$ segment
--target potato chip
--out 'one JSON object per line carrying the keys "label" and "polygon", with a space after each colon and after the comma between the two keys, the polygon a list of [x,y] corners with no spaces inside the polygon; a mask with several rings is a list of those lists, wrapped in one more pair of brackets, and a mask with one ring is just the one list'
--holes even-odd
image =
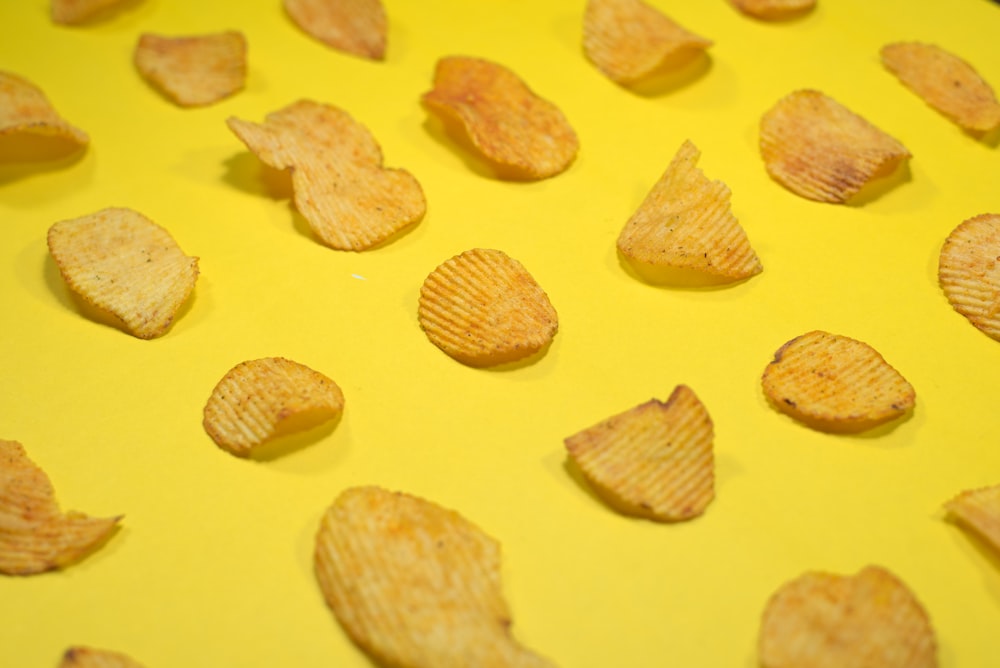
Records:
{"label": "potato chip", "polygon": [[244,34],[234,31],[203,35],[174,37],[146,33],[140,36],[134,54],[134,62],[141,75],[178,105],[188,107],[210,105],[234,94],[244,88],[246,75],[247,44]]}
{"label": "potato chip", "polygon": [[915,405],[915,389],[877,351],[867,344],[854,339],[821,331],[813,331],[795,338],[781,346],[763,373],[762,382],[764,394],[778,410],[814,429],[831,432],[860,432],[899,418]]}
{"label": "potato chip", "polygon": [[643,265],[666,266],[708,274],[730,280],[741,280],[762,272],[762,266],[744,231],[730,209],[730,189],[721,181],[710,181],[696,165],[701,153],[690,141],[685,141],[665,172],[624,227],[617,241],[618,250],[627,258]]}
{"label": "potato chip", "polygon": [[500,547],[496,540],[455,512],[418,497],[370,486],[350,488],[341,493],[323,516],[316,538],[315,570],[319,586],[331,610],[349,638],[380,664],[418,668],[465,668],[469,667],[544,668],[553,664],[520,645],[511,635],[511,616],[501,591]]}
{"label": "potato chip", "polygon": [[552,103],[538,96],[514,73],[501,65],[483,59],[454,56],[440,59],[437,63],[432,90],[423,95],[423,102],[446,120],[458,121],[477,150],[494,165],[500,176],[518,179],[542,179],[564,172],[574,160],[578,150],[578,138],[562,112]]}
{"label": "potato chip", "polygon": [[15,441],[0,440],[0,573],[11,575],[31,575],[66,567],[80,560],[102,544],[112,535],[121,517],[93,518],[78,512],[62,513],[55,498],[54,489],[46,473],[30,459],[21,444]]}
{"label": "potato chip", "polygon": [[477,248],[462,253],[446,261],[430,273],[421,287],[418,309],[418,320],[429,340],[451,357],[464,364],[477,367],[492,366],[521,359],[537,353],[551,342],[558,328],[558,316],[547,295],[521,263],[499,250]]}
{"label": "potato chip", "polygon": [[798,16],[812,10],[816,4],[816,0],[729,0],[732,5],[745,14],[763,20],[781,20]]}
{"label": "potato chip", "polygon": [[807,199],[832,203],[844,203],[875,179],[889,175],[912,155],[901,143],[828,96],[813,90],[800,90],[789,94],[763,115],[760,126],[760,151],[769,175],[789,190]]}
{"label": "potato chip", "polygon": [[227,119],[228,126],[262,162],[274,168],[291,170],[295,205],[320,241],[333,249],[361,251],[374,247],[421,220],[426,212],[426,203],[420,183],[406,170],[383,168],[381,150],[369,130],[341,109],[308,100],[301,100],[268,115],[262,125],[233,118]]}
{"label": "potato chip", "polygon": [[983,214],[966,220],[957,226],[950,234],[940,250],[938,274],[940,284],[949,302],[955,310],[964,316],[977,328],[995,340],[1000,340],[1000,268],[997,263],[1000,258],[1000,214]]}
{"label": "potato chip", "polygon": [[[75,147],[83,147],[89,143],[89,137],[85,132],[71,125],[57,113],[42,90],[24,78],[8,72],[0,71],[0,137],[20,135],[26,135],[61,138]],[[0,158],[7,157],[0,153]]]}
{"label": "potato chip", "polygon": [[971,65],[956,55],[936,45],[913,42],[887,44],[881,50],[882,64],[904,84],[933,108],[961,127],[973,133],[988,133],[1000,128],[1000,104],[993,90]]}
{"label": "potato chip", "polygon": [[611,506],[627,514],[663,521],[689,520],[702,514],[714,497],[713,423],[705,407],[689,387],[679,384],[665,403],[654,399],[605,420],[566,439],[565,446],[587,481]]}
{"label": "potato chip", "polygon": [[226,373],[213,390],[204,408],[203,426],[211,438],[222,448],[237,456],[247,457],[260,445],[283,436],[304,431],[340,417],[344,408],[345,401],[340,387],[330,378],[302,364],[280,357],[270,357],[242,362]]}
{"label": "potato chip", "polygon": [[583,45],[585,54],[596,67],[612,80],[622,84],[629,84],[643,79],[658,71],[683,62],[691,56],[702,52],[712,45],[712,41],[686,30],[657,9],[641,0],[588,0],[585,10],[583,28]]}
{"label": "potato chip", "polygon": [[51,14],[53,22],[58,24],[71,25],[83,23],[104,11],[119,5],[124,4],[126,0],[51,0]]}
{"label": "potato chip", "polygon": [[882,566],[867,566],[854,575],[846,576],[821,572],[808,572],[780,587],[769,600],[764,611],[758,642],[760,668],[934,668],[938,665],[936,638],[928,614],[910,589],[895,575]]}
{"label": "potato chip", "polygon": [[58,668],[143,668],[142,664],[133,660],[128,656],[122,653],[82,646],[77,646],[66,650]]}
{"label": "potato chip", "polygon": [[309,35],[340,51],[373,60],[384,60],[387,40],[387,16],[381,0],[283,0],[284,8],[295,23]]}
{"label": "potato chip", "polygon": [[997,550],[1000,551],[1000,485],[991,486],[963,491],[944,505],[949,514],[960,524],[982,537]]}

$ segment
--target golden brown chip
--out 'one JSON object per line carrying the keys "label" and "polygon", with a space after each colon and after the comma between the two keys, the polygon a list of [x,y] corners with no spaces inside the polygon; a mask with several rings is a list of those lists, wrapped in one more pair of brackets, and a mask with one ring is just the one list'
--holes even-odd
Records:
{"label": "golden brown chip", "polygon": [[913,42],[887,44],[881,50],[882,64],[905,85],[932,107],[961,127],[975,133],[987,133],[1000,128],[1000,103],[991,87],[968,62],[936,45]]}
{"label": "golden brown chip", "polygon": [[763,20],[780,20],[800,15],[812,10],[816,4],[816,0],[730,0],[731,4],[745,14]]}
{"label": "golden brown chip", "polygon": [[731,211],[729,204],[731,193],[728,187],[720,181],[710,181],[696,165],[701,153],[690,141],[685,141],[666,171],[621,231],[617,244],[619,251],[632,261],[656,267],[666,266],[708,274],[730,280],[745,279],[762,271],[762,266],[741,226]]}
{"label": "golden brown chip", "polygon": [[510,634],[511,617],[501,591],[500,544],[456,512],[414,496],[373,487],[357,487],[344,490],[325,513],[316,537],[315,570],[321,591],[342,628],[356,644],[381,664],[417,668],[465,668],[472,666],[503,668],[541,668],[553,665],[516,642]]}
{"label": "golden brown chip", "polygon": [[928,614],[913,593],[897,576],[881,566],[867,566],[854,575],[846,576],[820,572],[809,572],[781,586],[770,599],[764,611],[758,642],[759,659],[762,668],[839,668],[848,666],[870,668],[933,668],[938,665],[936,639]]}
{"label": "golden brown chip", "polygon": [[294,22],[306,33],[338,50],[373,60],[384,60],[387,38],[387,16],[381,0],[282,0],[285,9]]}
{"label": "golden brown chip", "polygon": [[586,479],[609,504],[625,513],[662,521],[688,520],[701,515],[714,497],[713,423],[705,407],[690,388],[680,384],[665,403],[654,399],[605,420],[566,439],[565,446]]}
{"label": "golden brown chip", "polygon": [[976,327],[995,340],[1000,340],[1000,268],[997,263],[1000,256],[1000,214],[983,214],[969,219],[957,226],[947,238],[940,252],[938,273],[939,283],[952,306]]}
{"label": "golden brown chip", "polygon": [[949,514],[961,524],[985,539],[996,550],[1000,551],[1000,485],[986,487],[963,491],[944,505]]}
{"label": "golden brown chip", "polygon": [[343,110],[308,100],[301,100],[268,115],[262,125],[234,118],[227,121],[229,127],[263,163],[275,168],[291,170],[295,205],[321,242],[334,249],[359,251],[371,248],[421,220],[427,210],[424,194],[417,180],[406,170],[383,168],[381,150],[369,130]]}
{"label": "golden brown chip", "polygon": [[874,179],[888,175],[912,155],[901,143],[828,96],[813,90],[798,90],[785,97],[763,115],[760,126],[760,151],[769,175],[789,190],[805,198],[823,202],[844,203]]}
{"label": "golden brown chip", "polygon": [[762,382],[764,394],[778,410],[817,430],[832,432],[860,432],[901,417],[915,405],[914,388],[870,345],[854,339],[821,331],[813,331],[795,338],[781,346],[763,373]]}
{"label": "golden brown chip", "polygon": [[54,223],[47,234],[49,250],[69,288],[86,302],[117,319],[130,334],[143,339],[155,338],[165,333],[193,289],[198,275],[198,258],[186,256],[166,230],[136,211],[125,208],[108,208],[86,216]]}
{"label": "golden brown chip", "polygon": [[65,567],[83,558],[110,537],[121,517],[92,518],[78,512],[62,513],[55,498],[53,486],[44,471],[31,461],[21,444],[15,441],[0,440],[0,573],[11,575],[31,575]]}
{"label": "golden brown chip", "polygon": [[95,16],[107,9],[123,4],[127,0],[51,0],[51,14],[53,22],[59,24],[70,25],[82,23]]}
{"label": "golden brown chip", "polygon": [[188,107],[208,105],[233,95],[245,86],[247,44],[243,34],[235,31],[219,33],[194,36],[170,37],[147,33],[140,36],[134,54],[134,62],[141,75],[180,106]]}
{"label": "golden brown chip", "polygon": [[82,646],[77,646],[66,650],[58,668],[143,668],[142,664],[133,660],[128,656],[122,653]]}
{"label": "golden brown chip", "polygon": [[242,362],[226,373],[213,390],[204,408],[203,427],[216,444],[235,455],[243,457],[249,456],[256,447],[282,436],[306,430],[339,417],[344,409],[345,401],[341,390],[335,382],[326,376],[302,364],[278,356]]}
{"label": "golden brown chip", "polygon": [[641,0],[588,0],[584,14],[583,43],[585,53],[594,65],[611,79],[622,84],[633,83],[673,64],[682,62],[692,55],[702,52],[712,45],[712,41],[692,33],[680,26],[657,9]]}
{"label": "golden brown chip", "polygon": [[551,342],[558,328],[557,314],[546,294],[521,263],[499,250],[473,249],[447,260],[428,275],[421,288],[418,309],[418,321],[431,342],[451,357],[464,364],[479,367],[492,366],[521,359],[540,351]]}
{"label": "golden brown chip", "polygon": [[[89,144],[89,137],[85,132],[71,125],[57,113],[42,90],[24,78],[8,72],[0,71],[0,137],[19,135],[30,135],[61,138],[79,147]],[[0,152],[0,158],[6,157]]]}
{"label": "golden brown chip", "polygon": [[423,95],[423,101],[447,120],[458,120],[478,151],[496,166],[499,174],[513,178],[542,179],[561,173],[572,163],[578,150],[578,138],[562,112],[552,103],[538,96],[514,73],[501,65],[483,59],[454,56],[440,59],[437,63],[432,90]]}

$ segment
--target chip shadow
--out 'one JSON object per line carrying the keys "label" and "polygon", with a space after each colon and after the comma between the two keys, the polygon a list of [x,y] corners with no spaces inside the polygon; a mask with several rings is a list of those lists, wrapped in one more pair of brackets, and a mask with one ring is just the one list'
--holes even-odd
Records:
{"label": "chip shadow", "polygon": [[713,65],[712,59],[706,51],[700,49],[688,52],[682,52],[673,56],[662,63],[651,73],[634,82],[617,84],[622,88],[641,97],[650,98],[655,98],[667,96],[691,85],[695,82],[707,76]]}

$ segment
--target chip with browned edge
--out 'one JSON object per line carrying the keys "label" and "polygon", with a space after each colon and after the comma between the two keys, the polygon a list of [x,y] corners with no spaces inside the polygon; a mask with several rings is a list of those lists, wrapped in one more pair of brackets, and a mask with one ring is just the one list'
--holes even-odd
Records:
{"label": "chip with browned edge", "polygon": [[147,33],[141,35],[134,51],[134,62],[141,75],[178,105],[188,107],[209,105],[232,95],[244,88],[246,75],[247,45],[244,35],[236,30],[217,33],[192,36],[169,36]]}
{"label": "chip with browned edge", "polygon": [[847,576],[823,572],[808,572],[784,584],[772,595],[764,611],[758,639],[758,651],[761,668],[934,668],[938,665],[936,636],[927,612],[908,586],[886,568],[873,565]]}
{"label": "chip with browned edge", "polygon": [[125,654],[108,650],[82,646],[76,646],[68,649],[64,654],[58,668],[143,668],[142,664],[135,661]]}
{"label": "chip with browned edge", "polygon": [[368,129],[339,108],[307,100],[301,100],[267,115],[262,125],[235,118],[227,119],[228,126],[264,164],[277,169],[291,171],[295,205],[320,241],[333,249],[362,251],[373,247],[422,220],[427,208],[422,187],[408,171],[383,167],[381,149]]}
{"label": "chip with browned edge", "polygon": [[760,124],[760,150],[767,171],[771,177],[792,192],[811,200],[833,203],[845,203],[874,180],[889,176],[911,156],[910,151],[898,141],[827,95],[814,90],[798,90],[784,97],[763,115]]}
{"label": "chip with browned edge", "polygon": [[429,108],[438,112],[445,121],[458,121],[475,148],[493,164],[498,175],[515,179],[542,179],[564,172],[575,159],[579,143],[576,133],[558,107],[537,95],[512,71],[491,61],[468,57],[452,56],[439,59],[435,70],[432,90],[424,94],[422,99]]}
{"label": "chip with browned edge", "polygon": [[66,567],[80,560],[104,543],[113,534],[121,517],[93,518],[79,512],[62,513],[55,498],[54,489],[46,473],[29,458],[23,446],[16,441],[0,440],[0,573],[11,575],[31,575]]}
{"label": "chip with browned edge", "polygon": [[940,251],[938,272],[939,282],[946,297],[955,310],[964,316],[977,328],[995,340],[1000,340],[1000,267],[997,260],[1000,256],[1000,214],[982,214],[963,221],[949,234]]}
{"label": "chip with browned edge", "polygon": [[[86,133],[70,124],[59,115],[41,89],[29,81],[12,73],[0,71],[0,138],[11,136],[27,136],[50,137],[64,140],[73,148],[86,146],[90,141]],[[3,149],[4,144],[0,144],[0,159],[6,159]]]}
{"label": "chip with browned edge", "polygon": [[283,0],[284,8],[293,21],[306,33],[337,50],[372,60],[384,60],[387,40],[387,16],[381,0]]}
{"label": "chip with browned edge", "polygon": [[782,20],[798,16],[807,13],[815,7],[817,0],[730,0],[731,4],[745,14],[763,20]]}
{"label": "chip with browned edge", "polygon": [[570,456],[592,487],[614,508],[627,514],[663,521],[689,520],[702,514],[714,498],[713,423],[705,407],[689,387],[679,384],[665,403],[654,399],[605,420],[566,439],[565,444]]}
{"label": "chip with browned edge", "polygon": [[99,15],[106,10],[109,10],[119,5],[124,5],[127,0],[51,0],[51,14],[53,22],[58,24],[71,25],[83,23]]}
{"label": "chip with browned edge", "polygon": [[987,541],[995,550],[1000,551],[1000,484],[986,487],[965,490],[944,504],[945,511],[961,525],[972,531]]}
{"label": "chip with browned edge", "polygon": [[873,348],[865,343],[848,337],[817,330],[796,337],[779,348],[763,373],[762,384],[764,393],[775,408],[814,429],[830,432],[854,433],[866,430],[901,417],[913,408],[916,394],[910,383]]}
{"label": "chip with browned edge", "polygon": [[324,514],[316,536],[314,562],[318,584],[336,619],[350,638],[381,665],[414,668],[546,668],[553,664],[518,643],[511,635],[511,615],[502,594],[499,543],[456,512],[416,496],[367,486],[350,488],[342,492]]}

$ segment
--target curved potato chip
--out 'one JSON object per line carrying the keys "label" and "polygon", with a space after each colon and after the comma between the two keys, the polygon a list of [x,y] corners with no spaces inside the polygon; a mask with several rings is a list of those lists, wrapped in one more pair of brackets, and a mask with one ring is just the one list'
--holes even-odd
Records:
{"label": "curved potato chip", "polygon": [[373,60],[384,60],[387,38],[387,16],[381,0],[283,0],[284,8],[295,23],[309,35],[340,51]]}
{"label": "curved potato chip", "polygon": [[61,513],[56,500],[53,487],[46,473],[30,460],[21,444],[15,441],[0,440],[0,573],[12,575],[32,575],[68,566],[84,557],[110,537],[121,517],[103,518],[92,518],[78,512]]}
{"label": "curved potato chip", "polygon": [[732,5],[745,14],[763,20],[781,20],[800,15],[812,10],[816,4],[816,0],[729,0]]}
{"label": "curved potato chip", "polygon": [[65,653],[58,668],[143,668],[142,664],[133,660],[128,656],[122,653],[82,646],[69,648]]}
{"label": "curved potato chip", "polygon": [[945,510],[962,525],[971,530],[983,538],[995,549],[1000,551],[1000,485],[991,486],[963,491],[944,505]]}
{"label": "curved potato chip", "polygon": [[939,282],[950,304],[977,328],[995,340],[1000,340],[1000,268],[997,263],[1000,256],[1000,214],[982,214],[962,222],[949,234],[940,251],[938,272]]}
{"label": "curved potato chip", "polygon": [[65,139],[78,148],[89,144],[89,137],[85,132],[71,125],[57,113],[41,89],[26,79],[8,72],[0,71],[0,137],[11,135],[32,135]]}
{"label": "curved potato chip", "polygon": [[125,0],[51,0],[51,15],[54,23],[68,25],[80,24],[97,15],[104,10],[124,4]]}
{"label": "curved potato chip", "polygon": [[847,576],[818,572],[809,572],[781,586],[769,600],[764,612],[758,642],[759,657],[762,668],[839,668],[848,666],[870,668],[934,668],[938,665],[936,637],[927,613],[910,589],[891,572],[881,566],[867,566],[856,574]]}
{"label": "curved potato chip", "polygon": [[910,152],[898,141],[828,96],[813,90],[800,90],[789,94],[763,115],[760,125],[760,151],[769,175],[789,190],[807,199],[832,203],[844,203],[874,179],[888,175],[911,156]]}
{"label": "curved potato chip", "polygon": [[134,62],[141,75],[179,105],[187,107],[208,105],[230,96],[242,89],[245,83],[247,43],[243,34],[235,30],[206,35],[171,37],[147,33],[140,36],[134,52]]}
{"label": "curved potato chip", "polygon": [[363,651],[385,665],[419,668],[466,668],[470,666],[501,668],[541,668],[553,665],[516,642],[510,634],[511,617],[501,591],[500,548],[496,541],[457,513],[417,497],[374,487],[354,487],[341,493],[324,515],[317,533],[314,560],[317,580],[326,601],[345,632]]}

